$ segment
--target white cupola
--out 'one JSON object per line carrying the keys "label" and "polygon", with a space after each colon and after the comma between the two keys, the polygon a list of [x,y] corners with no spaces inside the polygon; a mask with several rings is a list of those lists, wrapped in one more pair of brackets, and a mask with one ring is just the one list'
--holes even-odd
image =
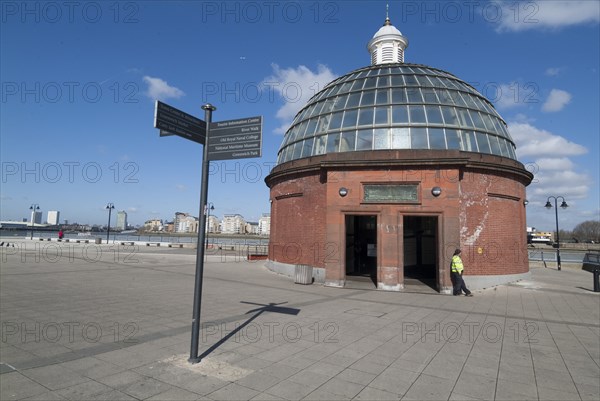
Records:
{"label": "white cupola", "polygon": [[402,35],[400,31],[392,25],[388,15],[386,15],[386,19],[383,26],[380,28],[369,42],[367,47],[371,55],[371,65],[390,63],[404,63],[404,51],[408,46],[408,39]]}

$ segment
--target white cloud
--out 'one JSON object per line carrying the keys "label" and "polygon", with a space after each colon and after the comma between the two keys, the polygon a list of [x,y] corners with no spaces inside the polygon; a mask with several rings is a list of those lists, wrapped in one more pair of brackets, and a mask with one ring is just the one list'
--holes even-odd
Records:
{"label": "white cloud", "polygon": [[528,116],[522,113],[517,113],[513,118],[515,122],[524,123],[531,123],[536,121],[536,119]]}
{"label": "white cloud", "polygon": [[586,174],[571,170],[561,171],[554,170],[548,171],[540,168],[537,174],[535,174],[535,182],[528,189],[528,195],[543,197],[553,194],[563,194],[570,199],[582,199],[587,197],[593,180]]}
{"label": "white cloud", "polygon": [[576,156],[588,153],[586,148],[561,136],[536,127],[528,123],[518,122],[510,122],[508,126],[509,131],[517,146],[517,152],[521,159],[525,157],[531,161],[527,163],[527,169],[534,174],[534,179],[527,190],[528,199],[533,203],[545,202],[548,195],[557,194],[562,194],[570,199],[583,199],[587,197],[593,184],[593,179],[575,162],[570,157]]}
{"label": "white cloud", "polygon": [[498,88],[496,95],[493,100],[496,108],[503,110],[509,109],[514,107],[519,106],[519,103],[515,101],[514,97],[508,96],[509,90],[510,85],[506,84],[501,84]]}
{"label": "white cloud", "polygon": [[301,65],[295,68],[282,69],[276,64],[272,64],[273,74],[263,80],[262,84],[270,87],[282,97],[284,104],[277,112],[276,117],[282,121],[282,124],[274,131],[281,134],[285,133],[296,114],[307,102],[310,98],[320,91],[327,84],[337,77],[327,66],[319,64],[316,72],[311,71],[308,67]]}
{"label": "white cloud", "polygon": [[580,155],[588,152],[587,149],[580,145],[570,141],[561,136],[557,135],[545,130],[536,128],[528,123],[521,123],[517,122],[508,124],[508,128],[511,136],[516,144],[519,157],[559,157]]}
{"label": "white cloud", "polygon": [[187,190],[187,186],[183,184],[176,184],[175,187],[178,191],[182,191],[182,192]]}
{"label": "white cloud", "polygon": [[524,84],[517,82],[512,82],[507,84],[498,84],[495,88],[496,90],[494,94],[490,94],[490,99],[498,110],[506,110],[525,106],[528,104],[537,102],[537,98],[536,87],[529,84]]}
{"label": "white cloud", "polygon": [[548,157],[546,158],[541,158],[536,160],[537,167],[541,170],[570,170],[574,168],[574,164],[569,158],[565,157],[555,158]]}
{"label": "white cloud", "polygon": [[565,91],[557,89],[552,89],[548,97],[542,107],[542,111],[547,112],[556,112],[561,110],[570,102],[572,98],[571,94]]}
{"label": "white cloud", "polygon": [[175,87],[168,85],[168,83],[162,79],[148,76],[144,76],[143,79],[148,85],[146,95],[153,100],[163,100],[171,98],[179,98],[185,95],[183,91]]}
{"label": "white cloud", "polygon": [[498,13],[501,17],[497,29],[498,32],[515,32],[536,29],[556,29],[575,25],[597,23],[600,21],[600,2],[592,0],[532,1],[515,2],[514,0],[499,0],[493,2],[498,9]]}
{"label": "white cloud", "polygon": [[563,68],[553,67],[549,67],[551,68],[547,68],[545,72],[545,75],[550,76],[557,76],[561,73],[562,69]]}

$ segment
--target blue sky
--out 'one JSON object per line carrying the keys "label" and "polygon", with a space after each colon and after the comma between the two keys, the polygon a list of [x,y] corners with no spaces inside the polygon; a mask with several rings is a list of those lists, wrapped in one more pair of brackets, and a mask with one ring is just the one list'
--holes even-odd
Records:
{"label": "blue sky", "polygon": [[[204,119],[200,106],[208,101],[217,107],[212,121],[263,115],[263,158],[210,162],[209,199],[215,206],[214,214],[239,213],[252,222],[269,211],[269,191],[263,181],[275,163],[283,131],[306,100],[333,78],[371,63],[366,44],[384,22],[386,3],[377,1],[227,2],[216,1],[34,2],[5,2],[1,3],[0,68],[1,77],[0,148],[2,167],[0,220],[18,220],[29,216],[29,205],[38,203],[42,211],[60,210],[62,220],[90,224],[106,224],[106,203],[113,202],[118,210],[126,210],[132,225],[154,218],[171,220],[177,210],[198,215],[202,146],[178,137],[160,137],[152,125],[155,98]],[[456,1],[393,1],[388,4],[391,21],[409,40],[405,61],[443,69],[470,83],[494,102],[515,140],[519,159],[537,176],[528,189],[528,224],[540,230],[553,230],[555,213],[543,207],[549,195],[564,195],[571,208],[560,212],[561,228],[571,228],[584,220],[599,219],[599,37],[600,3],[596,1]]]}

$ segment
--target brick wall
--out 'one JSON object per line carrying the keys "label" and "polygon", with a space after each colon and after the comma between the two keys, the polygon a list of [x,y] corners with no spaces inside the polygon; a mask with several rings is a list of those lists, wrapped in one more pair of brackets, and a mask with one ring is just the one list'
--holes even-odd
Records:
{"label": "brick wall", "polygon": [[318,174],[303,174],[292,177],[288,180],[282,182],[271,189],[271,228],[269,256],[271,260],[291,264],[306,264],[316,267],[325,267],[318,255],[318,248],[325,243],[325,214],[326,210],[325,191],[325,185],[321,183]]}
{"label": "brick wall", "polygon": [[469,171],[464,174],[460,187],[461,246],[463,250],[463,260],[465,264],[465,274],[480,275],[491,275],[524,273],[528,271],[528,261],[526,245],[526,213],[523,201],[525,197],[525,186],[509,175],[476,171]]}
{"label": "brick wall", "polygon": [[[525,225],[525,187],[531,179],[519,163],[492,156],[456,153],[455,159],[438,164],[433,163],[437,154],[424,159],[422,153],[413,152],[385,154],[380,152],[364,158],[370,162],[353,161],[353,166],[326,166],[317,164],[321,160],[303,159],[277,168],[274,176],[266,178],[271,189],[272,213],[271,238],[269,259],[290,264],[305,264],[326,269],[326,280],[337,282],[345,280],[345,215],[376,215],[378,224],[378,282],[391,286],[403,282],[403,217],[407,215],[436,216],[438,223],[437,243],[438,287],[450,287],[449,268],[451,256],[456,247],[462,247],[466,275],[507,275],[528,272]],[[387,182],[419,184],[418,203],[368,203],[363,200],[363,184]],[[343,155],[323,155],[322,160],[341,160]],[[387,158],[387,163],[370,163],[374,157]],[[431,191],[433,187],[441,187],[441,196],[435,197]],[[343,187],[348,190],[347,196],[340,196],[339,191]],[[420,157],[419,161],[409,161],[416,155]],[[351,156],[356,159],[360,156],[357,152]]]}

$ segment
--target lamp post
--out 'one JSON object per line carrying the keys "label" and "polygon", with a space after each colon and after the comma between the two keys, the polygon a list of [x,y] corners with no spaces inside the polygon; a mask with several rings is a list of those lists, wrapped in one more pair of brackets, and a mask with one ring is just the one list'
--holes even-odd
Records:
{"label": "lamp post", "polygon": [[112,203],[108,203],[106,207],[109,213],[108,217],[107,236],[107,245],[109,242],[110,227],[111,213],[114,208],[114,204]]}
{"label": "lamp post", "polygon": [[206,245],[205,243],[206,249],[208,249],[208,245],[209,239],[208,237],[210,220],[210,212],[215,209],[213,203],[211,202],[209,202],[206,207],[206,231],[207,229],[206,236]]}
{"label": "lamp post", "polygon": [[554,200],[555,215],[556,227],[556,231],[557,253],[557,266],[559,271],[561,270],[560,247],[559,233],[558,216],[558,207],[557,203],[558,199],[562,199],[561,208],[566,209],[568,206],[563,196],[553,197],[555,196],[549,196],[545,205],[546,209],[551,209],[552,205],[550,199]]}
{"label": "lamp post", "polygon": [[40,208],[38,204],[32,204],[29,209],[32,210],[31,219],[31,234],[30,238],[31,240],[33,239],[34,221],[36,213],[36,210],[39,210]]}

